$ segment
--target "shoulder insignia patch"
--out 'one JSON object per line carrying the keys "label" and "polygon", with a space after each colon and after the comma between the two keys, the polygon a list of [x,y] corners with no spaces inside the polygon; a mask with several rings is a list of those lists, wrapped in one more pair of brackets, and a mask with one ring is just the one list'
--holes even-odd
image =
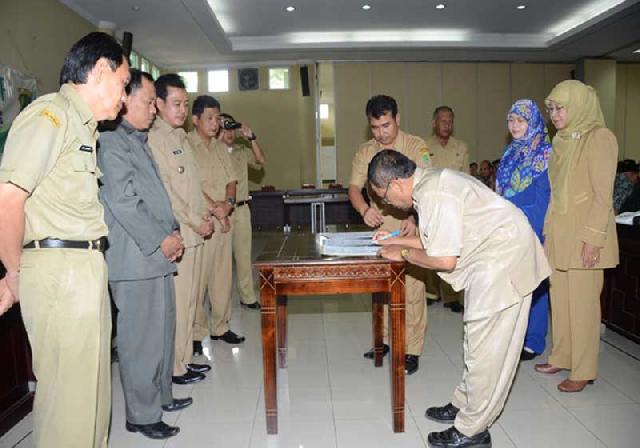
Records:
{"label": "shoulder insignia patch", "polygon": [[425,163],[429,163],[431,156],[427,147],[420,149],[420,154],[421,152],[423,162]]}
{"label": "shoulder insignia patch", "polygon": [[47,119],[57,128],[61,127],[60,126],[60,122],[59,118],[50,111],[46,109],[39,114]]}

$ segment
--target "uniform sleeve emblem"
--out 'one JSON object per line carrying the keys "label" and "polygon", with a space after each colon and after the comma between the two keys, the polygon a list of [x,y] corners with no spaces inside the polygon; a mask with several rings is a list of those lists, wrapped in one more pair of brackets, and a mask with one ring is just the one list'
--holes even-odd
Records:
{"label": "uniform sleeve emblem", "polygon": [[427,147],[420,149],[420,154],[421,152],[422,159],[425,164],[429,164],[431,157],[431,156]]}
{"label": "uniform sleeve emblem", "polygon": [[60,126],[60,121],[58,117],[50,111],[46,109],[39,114],[42,116],[48,119],[54,126],[54,127],[59,128]]}

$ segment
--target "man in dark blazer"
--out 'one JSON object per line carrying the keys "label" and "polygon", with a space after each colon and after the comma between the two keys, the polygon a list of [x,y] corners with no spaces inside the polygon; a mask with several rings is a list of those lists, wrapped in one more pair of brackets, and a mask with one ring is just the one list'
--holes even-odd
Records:
{"label": "man in dark blazer", "polygon": [[98,154],[98,165],[103,174],[101,179],[100,198],[105,210],[105,220],[109,229],[109,246],[105,254],[109,270],[109,284],[113,299],[118,309],[117,328],[120,375],[126,403],[127,431],[139,432],[152,439],[164,439],[179,433],[179,428],[170,426],[162,421],[162,411],[175,411],[190,405],[192,398],[174,399],[172,393],[172,373],[174,360],[175,316],[174,275],[176,271],[175,260],[182,254],[183,244],[178,224],[173,214],[171,204],[147,145],[147,132],[155,116],[155,89],[152,76],[133,68],[122,115],[114,130],[101,133]]}

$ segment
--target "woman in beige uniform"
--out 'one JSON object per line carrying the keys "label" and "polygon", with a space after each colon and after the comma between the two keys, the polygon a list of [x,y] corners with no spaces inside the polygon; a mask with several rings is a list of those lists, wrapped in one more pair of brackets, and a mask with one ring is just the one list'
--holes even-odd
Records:
{"label": "woman in beige uniform", "polygon": [[597,377],[600,318],[600,295],[603,284],[603,269],[618,265],[618,248],[612,201],[612,194],[616,168],[618,148],[615,136],[605,125],[595,89],[578,81],[571,80],[559,83],[551,92],[545,102],[553,123],[558,131],[553,140],[553,148],[549,166],[551,189],[551,199],[545,221],[545,249],[553,269],[550,283],[553,341],[552,352],[547,363],[535,365],[536,372],[554,374],[562,370],[570,370],[569,376],[557,386],[561,392],[580,392]]}

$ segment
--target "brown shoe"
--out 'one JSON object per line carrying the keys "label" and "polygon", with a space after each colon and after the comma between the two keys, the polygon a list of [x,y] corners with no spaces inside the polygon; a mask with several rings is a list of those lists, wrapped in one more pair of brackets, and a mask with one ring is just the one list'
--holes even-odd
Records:
{"label": "brown shoe", "polygon": [[572,393],[576,392],[580,392],[589,384],[593,384],[593,380],[579,380],[577,381],[567,378],[557,386],[558,390],[562,392]]}
{"label": "brown shoe", "polygon": [[548,363],[543,363],[545,364],[536,364],[534,367],[535,371],[545,374],[555,374],[565,369],[555,367]]}

